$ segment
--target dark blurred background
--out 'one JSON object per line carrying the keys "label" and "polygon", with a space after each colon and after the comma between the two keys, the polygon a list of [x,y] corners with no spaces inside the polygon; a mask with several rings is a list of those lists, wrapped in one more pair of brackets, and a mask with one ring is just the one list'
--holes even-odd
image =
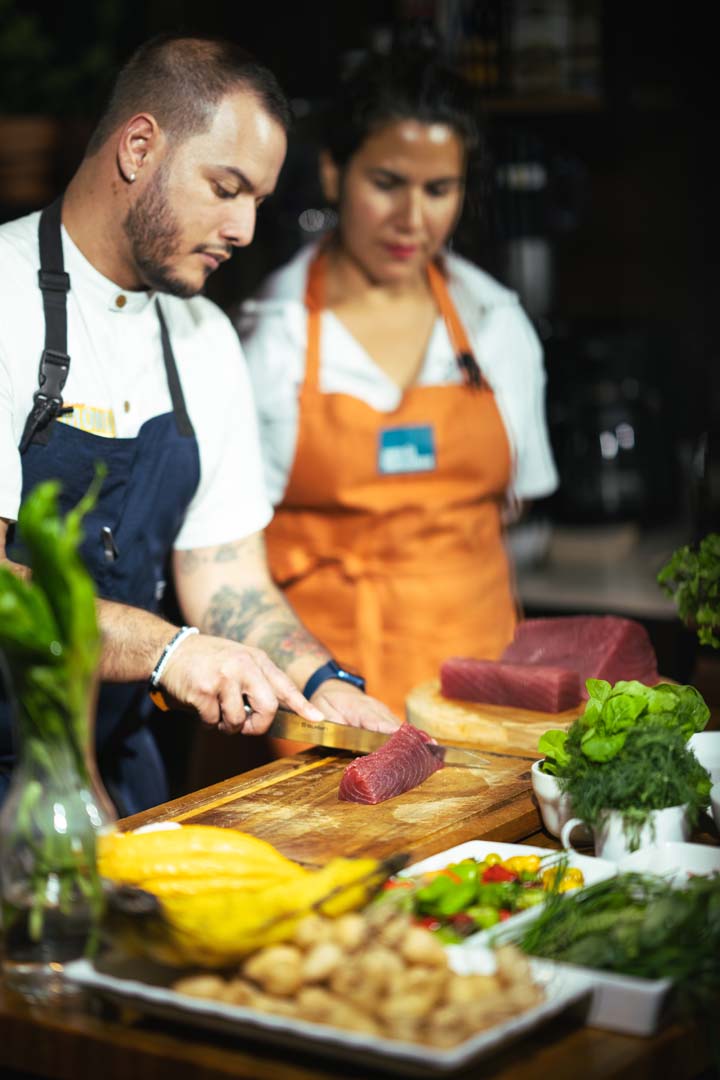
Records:
{"label": "dark blurred background", "polygon": [[[406,29],[424,27],[437,36],[448,58],[474,82],[487,125],[488,151],[481,179],[473,177],[454,246],[518,292],[544,343],[548,376],[548,416],[562,483],[556,495],[533,506],[529,523],[550,524],[557,546],[548,556],[547,537],[530,556],[518,549],[521,593],[528,613],[596,609],[634,615],[667,633],[671,608],[658,609],[654,576],[662,556],[678,543],[720,527],[720,349],[716,321],[718,195],[713,171],[717,58],[711,5],[652,0],[391,0],[293,5],[139,0],[50,3],[0,1],[0,221],[48,203],[70,177],[117,68],[137,44],[154,33],[171,29],[217,33],[236,39],[275,71],[293,103],[297,120],[279,189],[260,214],[255,242],[209,279],[208,293],[229,312],[263,277],[331,222],[316,179],[318,118],[339,74],[364,50],[384,51]],[[645,594],[634,598],[621,586],[582,593],[583,568],[631,559],[646,567]],[[691,672],[687,638],[679,646],[676,633],[662,660],[667,674],[685,678]],[[646,536],[661,538],[647,549],[639,541]],[[562,592],[576,574],[575,591]]]}
{"label": "dark blurred background", "polygon": [[549,379],[549,414],[563,485],[544,510],[563,523],[687,521],[691,531],[700,530],[697,487],[709,483],[705,461],[720,399],[720,369],[715,319],[717,200],[712,166],[713,36],[704,4],[599,0],[402,0],[390,2],[235,5],[207,0],[202,5],[166,0],[101,0],[58,4],[0,0],[0,217],[3,221],[45,204],[70,177],[117,67],[140,41],[161,30],[200,30],[234,37],[275,70],[293,102],[298,119],[279,190],[260,216],[255,243],[210,279],[209,294],[228,310],[328,221],[315,171],[317,118],[344,66],[365,49],[385,50],[397,34],[422,24],[438,36],[449,58],[476,84],[489,137],[484,186],[470,184],[467,207],[454,246],[518,291],[545,344]]}

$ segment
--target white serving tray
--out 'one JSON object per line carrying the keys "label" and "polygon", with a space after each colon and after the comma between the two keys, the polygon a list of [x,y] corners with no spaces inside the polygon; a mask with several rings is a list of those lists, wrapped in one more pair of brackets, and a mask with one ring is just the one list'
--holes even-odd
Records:
{"label": "white serving tray", "polygon": [[[440,870],[452,863],[471,858],[481,861],[492,852],[497,853],[503,860],[518,855],[539,855],[543,860],[543,868],[550,867],[566,856],[568,865],[582,870],[586,886],[613,876],[617,873],[616,863],[590,856],[581,855],[574,851],[564,851],[525,845],[479,840],[472,840],[438,853],[403,869],[397,876],[402,877],[414,876],[427,871]],[[503,923],[477,933],[466,939],[471,945],[488,944],[497,940],[503,940],[515,930],[536,917],[543,905],[536,906],[513,915]]]}
{"label": "white serving tray", "polygon": [[[169,988],[169,980],[177,975],[143,960],[106,961],[103,969],[86,960],[79,960],[66,965],[65,974],[68,979],[116,1003],[181,1023],[218,1031],[245,1041],[338,1059],[408,1075],[429,1075],[449,1072],[475,1062],[508,1045],[515,1045],[520,1038],[571,1007],[586,1011],[591,995],[590,983],[584,973],[543,961],[531,961],[532,977],[545,988],[546,999],[538,1005],[449,1049],[440,1049],[352,1032],[216,1001],[196,998],[178,993]],[[468,953],[457,966],[462,973],[488,970],[487,950],[477,949],[476,963]]]}
{"label": "white serving tray", "polygon": [[567,964],[556,963],[556,970],[571,970],[588,979],[592,987],[592,998],[586,1021],[586,1025],[620,1033],[647,1036],[654,1034],[658,1031],[673,982],[668,978],[653,980]]}

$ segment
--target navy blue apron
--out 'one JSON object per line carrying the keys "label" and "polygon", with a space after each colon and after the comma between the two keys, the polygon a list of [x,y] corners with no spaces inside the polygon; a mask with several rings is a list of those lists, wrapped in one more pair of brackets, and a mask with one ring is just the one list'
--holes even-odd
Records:
{"label": "navy blue apron", "polygon": [[[38,482],[51,478],[61,481],[60,507],[65,513],[85,493],[94,475],[96,461],[105,461],[107,472],[98,503],[84,520],[85,538],[81,553],[95,582],[99,596],[153,612],[158,610],[172,546],[200,480],[199,448],[186,407],[165,321],[158,300],[156,305],[161,331],[162,351],[173,410],[144,422],[136,438],[105,438],[52,421],[64,411],[61,394],[71,359],[67,354],[66,295],[71,283],[64,271],[60,226],[61,200],[42,212],[40,224],[40,281],[45,309],[46,345],[40,365],[39,386],[21,443],[23,500]],[[100,774],[121,816],[133,814],[168,799],[164,764],[147,723],[153,713],[146,683],[103,684],[99,693],[96,726],[96,745]],[[7,787],[14,757],[8,701],[0,701],[0,802]],[[8,556],[15,561],[24,562],[22,539],[13,527],[8,532]]]}

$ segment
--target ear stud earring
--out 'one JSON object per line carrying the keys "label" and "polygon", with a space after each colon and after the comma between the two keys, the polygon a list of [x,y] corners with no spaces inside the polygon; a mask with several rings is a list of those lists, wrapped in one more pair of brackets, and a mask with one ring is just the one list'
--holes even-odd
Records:
{"label": "ear stud earring", "polygon": [[136,172],[135,174],[134,172],[129,175],[128,179],[130,183],[133,183],[136,179]]}

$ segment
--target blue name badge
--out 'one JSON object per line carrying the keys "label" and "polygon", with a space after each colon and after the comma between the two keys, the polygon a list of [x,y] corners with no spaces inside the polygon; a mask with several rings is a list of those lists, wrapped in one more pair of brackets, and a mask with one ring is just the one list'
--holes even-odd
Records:
{"label": "blue name badge", "polygon": [[378,470],[380,474],[391,475],[414,473],[434,470],[436,466],[434,431],[430,424],[382,429],[379,436],[378,459]]}

